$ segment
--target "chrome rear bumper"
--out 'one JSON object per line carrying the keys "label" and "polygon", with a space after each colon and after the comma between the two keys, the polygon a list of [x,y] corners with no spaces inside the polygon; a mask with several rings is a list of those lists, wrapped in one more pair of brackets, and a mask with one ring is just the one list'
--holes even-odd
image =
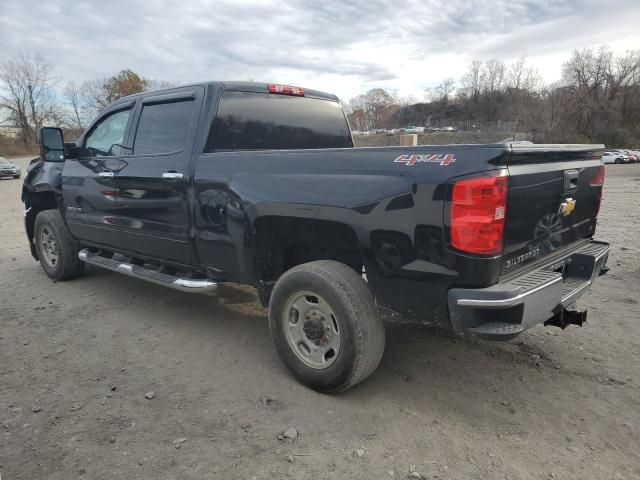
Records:
{"label": "chrome rear bumper", "polygon": [[450,318],[455,333],[471,335],[494,339],[508,339],[539,323],[543,323],[574,304],[579,297],[587,290],[606,265],[610,248],[609,243],[591,240],[564,256],[564,272],[553,271],[550,266],[544,266],[505,282],[501,282],[488,288],[476,289],[453,288],[448,293],[448,302]]}

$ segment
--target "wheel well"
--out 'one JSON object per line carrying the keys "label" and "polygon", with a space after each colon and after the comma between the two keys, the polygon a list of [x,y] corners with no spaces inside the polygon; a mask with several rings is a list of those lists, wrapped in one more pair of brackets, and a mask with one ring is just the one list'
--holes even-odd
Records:
{"label": "wheel well", "polygon": [[25,225],[29,242],[31,248],[31,252],[35,259],[38,260],[33,243],[35,219],[39,212],[46,210],[58,208],[57,202],[53,192],[39,192],[37,193],[30,193],[25,200],[25,205],[27,212],[25,215]]}
{"label": "wheel well", "polygon": [[362,271],[363,262],[357,237],[352,228],[342,223],[324,220],[306,219],[291,217],[263,217],[256,221],[254,229],[254,265],[258,279],[262,282],[275,282],[282,273],[297,265],[316,260],[334,260],[344,263],[358,272]]}

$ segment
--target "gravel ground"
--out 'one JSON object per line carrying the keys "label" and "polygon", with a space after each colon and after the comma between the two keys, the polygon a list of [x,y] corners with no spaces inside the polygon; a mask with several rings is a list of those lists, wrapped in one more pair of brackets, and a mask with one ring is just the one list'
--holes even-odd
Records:
{"label": "gravel ground", "polygon": [[607,167],[607,179],[598,237],[612,242],[611,269],[580,302],[590,308],[587,326],[559,329],[536,327],[509,344],[457,340],[444,333],[417,327],[389,326],[386,353],[376,374],[356,388],[338,396],[323,396],[298,385],[279,362],[269,337],[265,313],[249,288],[225,286],[217,297],[193,296],[96,269],[77,281],[52,283],[29,254],[22,226],[21,181],[0,180],[0,472],[2,479],[211,479],[314,478],[547,479],[640,479],[640,305],[640,164]]}

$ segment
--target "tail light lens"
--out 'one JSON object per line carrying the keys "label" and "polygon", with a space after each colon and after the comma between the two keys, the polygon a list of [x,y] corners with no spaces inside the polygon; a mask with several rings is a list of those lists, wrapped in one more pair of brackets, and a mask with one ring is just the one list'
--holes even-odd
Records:
{"label": "tail light lens", "polygon": [[507,196],[507,176],[498,176],[496,177],[483,177],[459,180],[454,184],[451,202],[450,225],[450,240],[452,247],[465,252],[477,254],[496,254],[501,253],[503,246],[503,238]]}
{"label": "tail light lens", "polygon": [[601,165],[598,172],[596,176],[591,180],[590,185],[596,187],[603,186],[605,177],[605,169],[604,165]]}
{"label": "tail light lens", "polygon": [[303,88],[294,86],[277,84],[268,84],[268,89],[269,93],[274,94],[288,95],[295,96],[304,96],[305,94]]}
{"label": "tail light lens", "polygon": [[599,188],[596,194],[597,198],[597,207],[596,216],[598,215],[600,210],[602,198],[602,192],[604,183],[605,175],[605,166],[601,165],[597,174],[591,181],[590,184],[593,187],[599,187]]}

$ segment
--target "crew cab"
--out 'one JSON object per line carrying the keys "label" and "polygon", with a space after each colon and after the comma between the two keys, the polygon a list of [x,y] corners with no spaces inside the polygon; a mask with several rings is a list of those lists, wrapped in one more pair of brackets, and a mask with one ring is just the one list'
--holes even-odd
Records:
{"label": "crew cab", "polygon": [[79,278],[88,264],[187,292],[213,292],[222,281],[254,285],[269,314],[270,332],[280,357],[298,380],[319,392],[334,392],[347,389],[373,374],[382,356],[386,337],[381,314],[391,310],[414,322],[450,329],[457,334],[496,340],[512,339],[535,324],[563,327],[584,322],[587,312],[576,307],[576,301],[605,269],[610,245],[594,239],[604,180],[603,145],[506,144],[355,148],[341,104],[334,95],[285,85],[238,82],[211,82],[121,98],[106,108],[74,143],[64,143],[60,129],[45,128],[40,131],[41,156],[29,166],[22,193],[27,237],[33,256],[52,280]]}

